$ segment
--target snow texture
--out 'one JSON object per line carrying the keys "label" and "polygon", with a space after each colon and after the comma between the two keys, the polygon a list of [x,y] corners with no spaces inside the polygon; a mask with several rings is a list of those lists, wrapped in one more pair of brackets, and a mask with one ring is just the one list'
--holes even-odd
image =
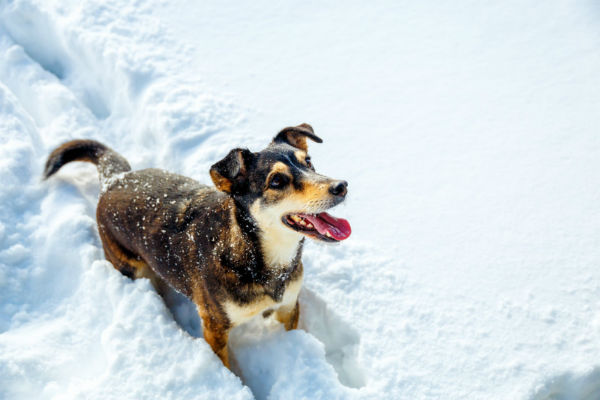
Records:
{"label": "snow texture", "polygon": [[[599,8],[591,2],[414,2],[274,3],[261,0],[234,5],[216,1],[6,0],[0,4],[0,399],[222,399],[600,399],[600,112]],[[336,247],[307,243],[304,256],[305,286],[301,293],[301,329],[287,332],[272,319],[256,319],[231,334],[232,371],[225,369],[204,340],[194,305],[173,291],[163,300],[145,279],[130,281],[105,262],[94,219],[99,186],[96,170],[88,164],[69,164],[47,183],[40,180],[46,156],[56,145],[73,138],[95,138],[122,153],[134,168],[161,167],[209,183],[208,167],[236,146],[260,150],[281,127],[310,122],[325,143],[309,148],[318,172],[348,180],[350,199],[334,213],[350,220],[354,236]]]}

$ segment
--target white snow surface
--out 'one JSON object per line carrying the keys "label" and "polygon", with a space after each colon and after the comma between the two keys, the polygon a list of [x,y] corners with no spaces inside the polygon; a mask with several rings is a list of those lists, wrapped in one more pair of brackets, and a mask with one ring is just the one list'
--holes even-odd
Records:
{"label": "white snow surface", "polygon": [[[269,2],[77,0],[3,0],[0,7],[0,399],[524,399],[600,399],[600,8],[591,1],[423,2]],[[225,369],[202,338],[202,328],[192,303],[173,292],[163,300],[145,279],[130,281],[105,262],[94,220],[99,187],[96,169],[85,163],[72,163],[46,182],[40,180],[45,160],[52,148],[72,138],[94,138],[119,151],[135,168],[160,167],[209,183],[208,167],[236,146],[261,150],[281,127],[310,122],[325,143],[309,147],[318,172],[349,180],[349,199],[333,213],[348,219],[354,228],[351,238],[335,247],[308,242],[304,250],[305,286],[301,293],[301,329],[287,332],[273,320],[256,320],[236,330],[231,336],[232,371]]]}

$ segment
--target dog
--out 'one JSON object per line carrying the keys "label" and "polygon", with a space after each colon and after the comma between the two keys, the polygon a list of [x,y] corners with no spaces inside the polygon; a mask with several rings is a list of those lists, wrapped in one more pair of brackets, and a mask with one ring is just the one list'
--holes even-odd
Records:
{"label": "dog", "polygon": [[214,188],[199,183],[193,179],[158,169],[132,170],[127,160],[110,148],[94,140],[75,140],[62,144],[49,155],[43,176],[46,180],[67,163],[74,161],[88,161],[97,166],[102,187],[97,208],[97,225],[106,258],[121,273],[133,279],[144,277],[149,278],[157,289],[164,283],[191,299],[196,305],[203,324],[204,338],[225,365],[229,367],[227,343],[230,329],[262,313],[265,318],[272,314],[288,330],[297,328],[299,315],[298,295],[303,281],[302,251],[305,237],[324,242],[338,242],[350,237],[351,228],[347,220],[331,216],[325,211],[345,201],[348,183],[317,174],[308,154],[307,139],[322,143],[309,124],[282,129],[264,150],[255,153],[243,148],[235,148],[209,169]]}

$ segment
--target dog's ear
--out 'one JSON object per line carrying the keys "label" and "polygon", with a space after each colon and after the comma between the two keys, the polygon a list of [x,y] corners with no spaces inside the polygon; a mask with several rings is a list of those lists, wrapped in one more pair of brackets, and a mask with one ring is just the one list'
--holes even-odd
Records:
{"label": "dog's ear", "polygon": [[248,149],[237,148],[230,151],[227,156],[213,165],[210,170],[210,176],[217,189],[224,192],[232,194],[240,194],[248,190],[247,170],[254,156]]}
{"label": "dog's ear", "polygon": [[308,124],[304,123],[295,127],[289,127],[285,128],[278,133],[273,140],[273,144],[280,143],[286,143],[291,145],[304,151],[307,151],[308,149],[306,138],[308,138],[318,143],[322,143],[322,139],[315,135],[313,128]]}

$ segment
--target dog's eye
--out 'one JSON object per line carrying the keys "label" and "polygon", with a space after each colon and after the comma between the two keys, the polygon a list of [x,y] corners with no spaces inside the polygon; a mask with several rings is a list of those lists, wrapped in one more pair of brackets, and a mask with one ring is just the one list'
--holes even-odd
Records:
{"label": "dog's eye", "polygon": [[269,183],[269,187],[273,189],[281,189],[285,187],[289,182],[289,180],[288,176],[279,173],[274,175],[271,179]]}

